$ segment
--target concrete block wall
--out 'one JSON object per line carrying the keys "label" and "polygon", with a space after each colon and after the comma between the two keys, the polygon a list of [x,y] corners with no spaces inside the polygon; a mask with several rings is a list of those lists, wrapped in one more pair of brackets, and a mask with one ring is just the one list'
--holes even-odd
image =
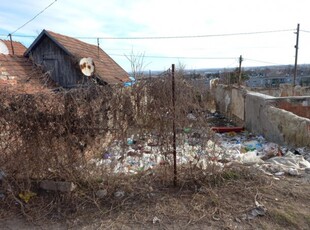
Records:
{"label": "concrete block wall", "polygon": [[267,109],[269,107],[268,103],[268,99],[272,99],[273,97],[267,95],[254,92],[248,92],[245,99],[245,127],[250,131],[258,135],[262,135],[267,139],[271,141],[283,144],[284,140],[279,130],[273,122],[269,119]]}
{"label": "concrete block wall", "polygon": [[308,111],[310,107],[309,101],[310,97],[309,96],[303,97],[298,97],[287,98],[275,97],[255,92],[246,91],[242,88],[230,87],[222,85],[218,85],[214,92],[214,98],[217,106],[217,110],[224,114],[231,119],[238,118],[245,127],[246,129],[255,134],[263,135],[267,140],[281,144],[296,147],[310,146],[310,119],[293,114],[295,113],[277,107],[283,100],[294,101],[295,105],[297,99],[303,107],[304,111]]}
{"label": "concrete block wall", "polygon": [[268,119],[271,123],[273,127],[279,134],[282,140],[282,143],[291,146],[297,146],[301,147],[306,146],[310,146],[310,119],[304,118],[296,115],[288,111],[273,107],[274,106],[270,106],[266,108],[266,112]]}

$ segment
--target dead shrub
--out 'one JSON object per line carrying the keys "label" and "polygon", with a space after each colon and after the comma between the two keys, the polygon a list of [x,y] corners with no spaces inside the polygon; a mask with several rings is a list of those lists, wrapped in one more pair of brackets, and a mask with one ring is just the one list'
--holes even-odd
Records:
{"label": "dead shrub", "polygon": [[[126,194],[140,194],[141,198],[147,198],[154,186],[170,186],[173,176],[173,171],[169,165],[164,165],[157,168],[161,173],[149,173],[132,176],[126,175],[114,175],[107,170],[99,168],[89,163],[89,159],[100,158],[111,143],[116,142],[125,149],[127,137],[133,136],[137,139],[144,141],[150,138],[155,142],[164,158],[169,162],[172,158],[172,124],[174,120],[176,129],[178,152],[185,151],[182,147],[188,139],[202,152],[197,154],[197,149],[193,149],[193,158],[196,162],[186,169],[180,166],[179,186],[189,186],[191,181],[201,185],[201,175],[195,174],[203,171],[197,171],[197,164],[201,154],[208,154],[202,151],[212,136],[207,125],[206,116],[208,98],[205,91],[193,85],[177,72],[175,77],[175,108],[172,107],[171,84],[171,72],[167,71],[163,76],[155,78],[144,78],[131,87],[125,88],[121,85],[107,86],[101,86],[95,85],[73,89],[30,94],[20,94],[0,93],[0,168],[7,176],[3,184],[11,193],[7,197],[13,200],[23,202],[19,197],[20,193],[30,191],[41,192],[37,185],[42,180],[72,181],[78,186],[77,192],[70,195],[56,193],[45,201],[36,196],[28,207],[35,207],[35,200],[51,212],[61,204],[68,203],[74,206],[73,211],[81,208],[77,202],[82,200],[82,206],[90,203],[101,208],[100,203],[94,194],[102,187],[109,189],[104,202],[113,205],[119,202],[115,197],[115,193],[121,189]],[[145,184],[141,189],[135,187],[137,179]]]}

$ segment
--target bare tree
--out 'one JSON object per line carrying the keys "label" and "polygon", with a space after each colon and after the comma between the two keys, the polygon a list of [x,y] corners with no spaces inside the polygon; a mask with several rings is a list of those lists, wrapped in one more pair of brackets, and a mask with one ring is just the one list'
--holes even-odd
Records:
{"label": "bare tree", "polygon": [[131,65],[132,76],[136,79],[140,79],[142,78],[144,74],[144,70],[147,65],[145,65],[144,61],[145,53],[134,53],[134,52],[132,49],[129,55],[127,55],[125,54],[126,59],[127,58]]}

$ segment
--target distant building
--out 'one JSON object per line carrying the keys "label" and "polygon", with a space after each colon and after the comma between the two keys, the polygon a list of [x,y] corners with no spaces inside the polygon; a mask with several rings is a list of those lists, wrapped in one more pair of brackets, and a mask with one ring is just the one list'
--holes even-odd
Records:
{"label": "distant building", "polygon": [[41,69],[34,65],[32,61],[25,57],[23,55],[27,48],[19,42],[14,41],[0,40],[0,91],[4,92],[25,93],[32,93],[41,91],[48,86],[52,86],[51,82],[45,80],[47,79],[42,80],[44,74]]}
{"label": "distant building", "polygon": [[1,40],[0,38],[0,54],[7,55],[13,55],[22,56],[26,50],[26,47],[19,42],[13,41],[12,42],[8,40]]}
{"label": "distant building", "polygon": [[[274,88],[279,87],[280,84],[284,84],[287,83],[292,84],[293,80],[293,77],[289,76],[285,76],[283,77],[252,77],[248,80],[245,82],[246,86],[254,88],[257,87],[270,88]],[[300,85],[305,86],[310,85],[310,76],[297,76],[296,79],[296,85]]]}

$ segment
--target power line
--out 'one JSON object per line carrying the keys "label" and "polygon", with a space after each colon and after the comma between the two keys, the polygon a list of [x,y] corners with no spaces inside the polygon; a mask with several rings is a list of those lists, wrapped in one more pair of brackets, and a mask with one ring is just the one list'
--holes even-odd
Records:
{"label": "power line", "polygon": [[[287,29],[285,30],[276,30],[264,31],[248,32],[230,33],[216,34],[196,35],[190,35],[170,36],[150,36],[130,37],[82,37],[84,36],[72,37],[72,38],[89,40],[87,39],[94,39],[119,40],[139,40],[170,39],[188,39],[197,38],[218,37],[235,36],[250,35],[261,34],[276,33],[292,31],[295,31],[295,29]],[[33,20],[42,13],[53,4],[58,0],[56,0],[53,2],[33,18],[17,29],[13,32],[10,34],[13,34]],[[32,35],[13,35],[16,37],[36,37],[38,36]],[[310,32],[310,31],[303,31],[306,32]]]}
{"label": "power line", "polygon": [[[150,56],[146,55],[142,57],[148,58],[152,58],[169,59],[202,59],[225,60],[225,59],[227,60],[236,59],[236,57],[193,57],[177,56]],[[126,57],[126,55],[122,54],[108,54],[111,56],[121,56]]]}
{"label": "power line", "polygon": [[262,63],[275,65],[279,65],[281,64],[267,61],[258,60],[256,59],[244,58],[245,61],[250,61]]}
{"label": "power line", "polygon": [[[38,35],[37,36],[35,35],[14,35],[14,37],[28,38],[36,38]],[[6,34],[5,36],[7,36]]]}
{"label": "power line", "polygon": [[310,33],[310,31],[308,30],[299,30],[302,32]]}
{"label": "power line", "polygon": [[215,37],[233,36],[246,35],[262,34],[271,33],[277,33],[282,32],[295,31],[295,29],[288,29],[284,30],[276,30],[264,31],[250,32],[230,33],[218,34],[198,35],[193,35],[173,36],[153,36],[147,37],[149,36],[133,37],[76,37],[74,38],[81,39],[98,39],[96,38],[103,39],[108,39],[130,40],[137,40],[156,39],[181,39],[196,38]]}
{"label": "power line", "polygon": [[54,4],[57,0],[55,0],[51,3],[41,11],[28,21],[21,26],[11,33],[10,32],[11,36],[13,34],[25,26],[36,18],[46,10]]}

